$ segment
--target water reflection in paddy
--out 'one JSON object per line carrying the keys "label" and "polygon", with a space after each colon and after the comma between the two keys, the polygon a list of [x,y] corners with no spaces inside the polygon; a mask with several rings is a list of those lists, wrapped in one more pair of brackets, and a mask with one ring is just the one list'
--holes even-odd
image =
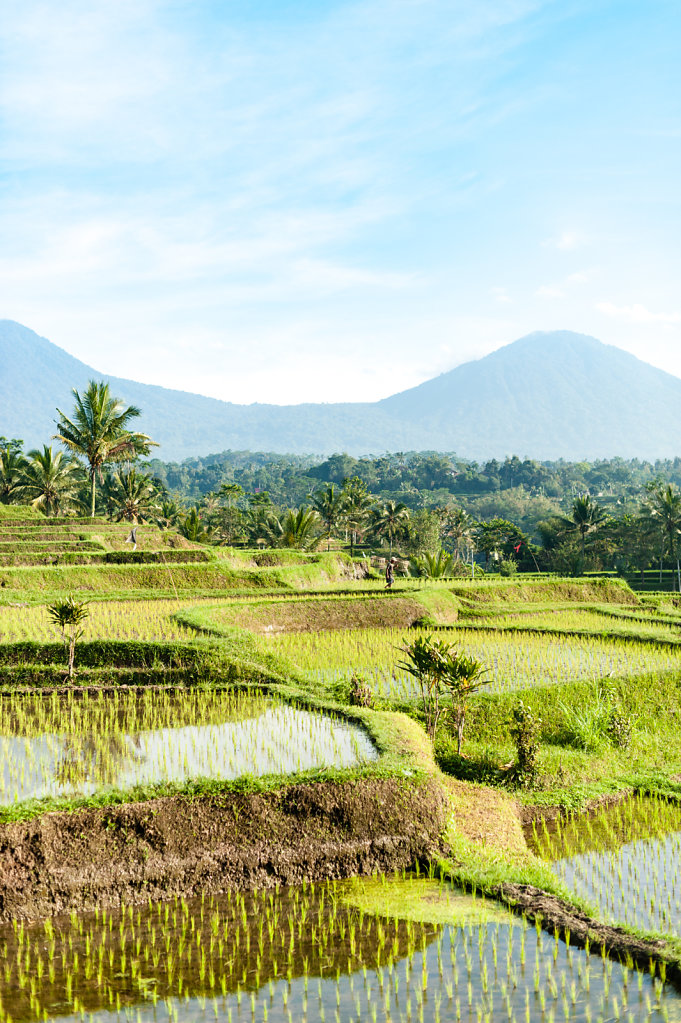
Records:
{"label": "water reflection in paddy", "polygon": [[0,1018],[18,1021],[56,1018],[106,1020],[207,1020],[350,1023],[373,1021],[437,1023],[450,1021],[644,1020],[681,1019],[681,998],[650,976],[574,949],[496,908],[432,881],[413,879],[330,882],[315,886],[167,902],[78,917],[0,929]]}
{"label": "water reflection in paddy", "polygon": [[323,766],[347,767],[377,757],[377,752],[363,729],[317,712],[299,709],[265,696],[224,691],[157,691],[4,696],[0,701],[0,803],[72,793],[89,794],[108,786],[124,787],[160,781],[178,782],[197,777],[232,779],[247,774],[290,773]]}
{"label": "water reflection in paddy", "polygon": [[580,815],[567,820],[537,825],[528,837],[536,852],[547,860],[553,861],[553,869],[571,890],[597,907],[604,919],[643,929],[666,932],[681,938],[681,807],[672,802],[644,797],[634,797],[591,816]]}

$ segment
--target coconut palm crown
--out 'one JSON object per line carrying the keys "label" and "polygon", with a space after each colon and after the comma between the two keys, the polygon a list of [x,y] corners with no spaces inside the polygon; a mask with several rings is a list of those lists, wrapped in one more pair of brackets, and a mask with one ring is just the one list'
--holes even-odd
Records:
{"label": "coconut palm crown", "polygon": [[57,433],[55,437],[71,451],[86,461],[91,484],[91,517],[95,517],[96,479],[102,479],[104,467],[114,463],[133,460],[140,455],[147,455],[152,446],[158,446],[145,434],[129,431],[128,422],[142,414],[136,406],[125,406],[121,400],[113,396],[107,383],[90,381],[82,396],[74,387],[75,408],[70,418],[58,409]]}
{"label": "coconut palm crown", "polygon": [[53,451],[52,446],[44,445],[42,451],[36,449],[29,452],[22,483],[18,488],[18,494],[23,498],[30,500],[32,505],[42,510],[46,516],[56,515],[72,506],[76,501],[78,491],[84,480],[82,467],[77,461],[63,451]]}

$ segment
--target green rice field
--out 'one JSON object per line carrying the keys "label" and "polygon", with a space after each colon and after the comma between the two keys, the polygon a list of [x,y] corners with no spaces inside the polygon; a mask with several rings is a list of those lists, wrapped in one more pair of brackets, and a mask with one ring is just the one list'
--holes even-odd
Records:
{"label": "green rice field", "polygon": [[53,1019],[105,1021],[268,1021],[272,1023],[440,1023],[462,1020],[466,1023],[543,1023],[563,1021],[660,1021],[680,1019],[681,997],[658,977],[575,949],[482,900],[466,896],[451,886],[413,877],[379,878],[366,881],[331,882],[294,888],[172,900],[32,923],[15,922],[0,929],[3,1023]]}
{"label": "green rice field", "polygon": [[677,621],[661,619],[657,616],[639,617],[623,614],[615,614],[608,610],[598,611],[590,609],[558,608],[533,611],[515,611],[484,619],[484,624],[500,628],[543,629],[571,632],[588,631],[617,636],[628,636],[637,635],[669,641],[681,641],[681,618]]}
{"label": "green rice field", "polygon": [[[681,651],[669,646],[625,640],[496,632],[491,630],[457,628],[436,634],[454,643],[463,651],[481,660],[486,665],[493,680],[491,691],[500,691],[621,675],[633,676],[654,672],[681,671]],[[311,679],[322,682],[333,682],[346,678],[354,671],[365,673],[375,693],[384,698],[407,698],[415,696],[415,689],[410,676],[398,666],[403,657],[401,648],[419,635],[429,635],[429,630],[371,629],[341,632],[293,633],[266,637],[267,647],[288,658]]]}
{"label": "green rice field", "polygon": [[543,858],[552,862],[554,871],[570,890],[597,906],[604,919],[629,926],[673,934],[681,939],[681,806],[661,799],[637,797],[591,816],[580,816],[550,825],[535,826],[531,839],[534,847]]}
{"label": "green rice field", "polygon": [[3,695],[0,699],[0,805],[57,795],[88,795],[108,787],[126,788],[157,782],[177,782],[197,778],[233,779],[244,775],[287,774],[324,766],[349,767],[378,756],[366,734],[361,729],[318,712],[299,709],[270,697],[222,691],[103,691],[90,693]]}
{"label": "green rice field", "polygon": [[[146,640],[163,642],[193,637],[194,633],[171,618],[178,608],[178,602],[171,600],[147,600],[143,601],[110,601],[92,602],[87,605],[88,615],[82,625],[84,639]],[[41,605],[27,606],[0,606],[0,643],[31,640],[39,642],[53,642],[61,637],[60,631],[50,622],[46,607]],[[183,606],[192,606],[192,602],[183,601]]]}

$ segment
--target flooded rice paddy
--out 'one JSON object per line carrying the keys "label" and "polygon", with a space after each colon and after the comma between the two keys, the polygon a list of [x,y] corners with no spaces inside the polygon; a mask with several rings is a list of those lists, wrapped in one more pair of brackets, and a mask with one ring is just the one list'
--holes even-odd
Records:
{"label": "flooded rice paddy", "polygon": [[[498,691],[612,676],[630,676],[681,669],[681,648],[621,639],[603,639],[595,637],[551,636],[456,628],[437,634],[486,664],[493,682],[489,689]],[[387,698],[416,697],[413,679],[398,666],[404,655],[401,648],[419,635],[429,635],[429,630],[392,628],[326,632],[277,634],[262,640],[270,648],[285,656],[313,679],[333,682],[347,678],[355,671],[365,673],[377,696]]]}
{"label": "flooded rice paddy", "polygon": [[124,788],[156,782],[180,782],[192,778],[234,779],[243,775],[287,774],[325,766],[349,767],[377,757],[377,752],[364,730],[319,712],[300,709],[260,694],[225,691],[83,691],[66,694],[38,693],[0,696],[0,804],[5,805],[29,799],[72,794],[90,794],[108,787]]}
{"label": "flooded rice paddy", "polygon": [[[166,599],[137,601],[92,601],[87,604],[88,616],[82,624],[84,641],[105,639],[167,642],[195,637],[195,632],[181,625],[172,617],[178,608],[178,602]],[[61,631],[52,624],[44,606],[0,606],[0,643],[23,641],[54,642],[61,639]],[[193,606],[201,601],[185,600],[182,607]]]}
{"label": "flooded rice paddy", "polygon": [[529,838],[536,852],[545,859],[551,861],[555,872],[574,893],[586,899],[597,908],[601,917],[609,921],[651,931],[659,931],[681,937],[681,806],[658,799],[635,797],[592,816],[583,816],[535,826]]}
{"label": "flooded rice paddy", "polygon": [[659,978],[570,947],[522,920],[444,884],[417,878],[375,879],[309,886],[154,903],[79,916],[53,918],[31,925],[16,923],[0,929],[0,1018],[3,1023],[52,1019],[106,1021],[269,1021],[273,1023],[426,1023],[498,1021],[657,1021],[681,1019],[681,998]]}

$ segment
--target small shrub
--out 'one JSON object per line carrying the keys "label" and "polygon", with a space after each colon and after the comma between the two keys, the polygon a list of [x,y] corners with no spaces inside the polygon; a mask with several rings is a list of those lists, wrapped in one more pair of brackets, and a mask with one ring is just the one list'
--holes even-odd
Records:
{"label": "small shrub", "polygon": [[374,700],[373,693],[369,685],[365,676],[355,673],[351,678],[348,687],[348,697],[349,703],[353,706],[372,709],[374,705]]}
{"label": "small shrub", "polygon": [[60,630],[67,653],[68,675],[72,679],[74,672],[75,650],[77,640],[81,638],[83,634],[82,624],[89,614],[86,602],[77,602],[71,594],[69,597],[47,607],[47,612],[51,622]]}
{"label": "small shrub", "polygon": [[516,747],[516,761],[509,771],[508,778],[509,782],[517,787],[528,787],[533,784],[537,776],[540,741],[541,719],[530,707],[520,700],[512,712],[513,722],[510,731]]}
{"label": "small shrub", "polygon": [[614,746],[621,749],[628,749],[631,743],[632,733],[632,722],[630,716],[625,714],[615,708],[611,713],[607,728],[607,734],[609,739]]}
{"label": "small shrub", "polygon": [[499,565],[499,574],[503,577],[509,577],[517,575],[517,566],[514,560],[502,560]]}

